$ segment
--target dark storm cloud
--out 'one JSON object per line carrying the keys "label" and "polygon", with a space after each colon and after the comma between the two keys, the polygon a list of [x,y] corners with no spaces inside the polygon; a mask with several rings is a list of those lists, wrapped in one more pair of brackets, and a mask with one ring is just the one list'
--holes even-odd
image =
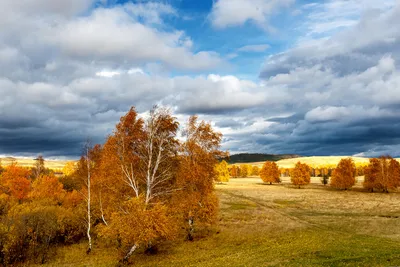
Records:
{"label": "dark storm cloud", "polygon": [[[399,110],[400,98],[400,30],[396,25],[400,25],[400,8],[398,6],[388,11],[379,11],[374,17],[366,16],[355,26],[326,40],[315,40],[283,53],[268,58],[260,74],[266,85],[280,88],[292,98],[292,106],[286,104],[286,111],[295,114],[286,118],[274,118],[269,120],[276,123],[258,132],[280,135],[280,139],[276,141],[263,138],[252,135],[254,146],[262,150],[277,151],[283,153],[296,153],[304,155],[320,155],[335,154],[348,155],[361,153],[375,156],[379,153],[389,153],[400,157],[400,114]],[[275,130],[282,125],[287,125],[287,132]]]}

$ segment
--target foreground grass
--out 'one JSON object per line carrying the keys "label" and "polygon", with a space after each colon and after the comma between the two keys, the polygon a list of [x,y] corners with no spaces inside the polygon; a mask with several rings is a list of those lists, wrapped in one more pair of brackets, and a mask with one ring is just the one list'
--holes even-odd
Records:
{"label": "foreground grass", "polygon": [[[352,191],[338,191],[330,190],[316,183],[303,189],[295,189],[286,184],[269,186],[261,184],[258,179],[235,179],[229,183],[216,186],[221,202],[221,208],[219,225],[211,231],[210,235],[191,242],[181,241],[161,244],[158,254],[149,256],[139,253],[132,257],[132,264],[136,266],[288,266],[393,266],[400,265],[400,210],[399,203],[400,197],[398,193],[384,194],[371,194],[363,192],[358,188]],[[121,255],[119,251],[96,244],[94,252],[89,256],[85,254],[85,244],[79,244],[59,249],[57,258],[44,266],[115,266]]]}

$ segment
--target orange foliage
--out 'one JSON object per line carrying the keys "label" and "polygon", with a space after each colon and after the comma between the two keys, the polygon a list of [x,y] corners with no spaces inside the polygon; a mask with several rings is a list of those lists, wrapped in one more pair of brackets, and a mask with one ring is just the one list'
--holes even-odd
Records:
{"label": "orange foliage", "polygon": [[230,176],[235,178],[239,177],[240,173],[240,171],[239,167],[235,166],[237,165],[232,165],[232,167],[230,169]]}
{"label": "orange foliage", "polygon": [[278,166],[275,162],[266,161],[263,165],[263,166],[260,172],[260,176],[263,181],[264,182],[272,184],[273,183],[279,183],[280,181],[280,172]]}
{"label": "orange foliage", "polygon": [[0,184],[4,187],[6,192],[14,198],[20,201],[25,200],[28,196],[30,189],[30,182],[28,178],[31,174],[30,170],[26,168],[20,167],[15,164],[11,164],[13,165],[8,166],[2,174]]}
{"label": "orange foliage", "polygon": [[340,189],[348,189],[355,185],[355,181],[356,171],[356,167],[353,160],[350,158],[346,159],[341,159],[337,166],[332,173],[331,181],[330,185],[335,188]]}
{"label": "orange foliage", "polygon": [[43,175],[38,178],[33,182],[32,186],[32,190],[29,196],[34,199],[41,200],[50,200],[56,203],[60,203],[65,195],[65,190],[63,189],[63,185],[59,182],[58,178],[53,175]]}
{"label": "orange foliage", "polygon": [[311,176],[310,173],[310,167],[306,164],[304,164],[300,162],[298,162],[292,170],[291,173],[291,180],[292,184],[296,185],[300,188],[301,185],[306,185],[310,183]]}
{"label": "orange foliage", "polygon": [[260,174],[260,170],[258,166],[252,166],[251,175],[254,176],[259,176]]}
{"label": "orange foliage", "polygon": [[250,166],[246,164],[242,164],[241,166],[240,164],[240,176],[244,178],[248,177],[250,173],[251,169],[250,171]]}
{"label": "orange foliage", "polygon": [[217,162],[217,158],[226,155],[219,150],[222,134],[214,132],[210,124],[203,121],[197,123],[197,116],[192,116],[189,120],[186,131],[186,140],[182,146],[181,151],[180,163],[177,175],[177,187],[180,189],[175,196],[173,205],[181,218],[181,222],[187,225],[188,237],[191,241],[195,223],[201,223],[210,224],[215,222],[218,209],[218,199],[214,192],[213,182],[217,175],[214,167]]}
{"label": "orange foliage", "polygon": [[386,192],[390,189],[396,189],[400,184],[400,164],[395,160],[389,156],[381,156],[383,157],[370,159],[370,162],[368,166],[365,171],[365,178],[363,184],[364,188],[371,190],[376,189]]}

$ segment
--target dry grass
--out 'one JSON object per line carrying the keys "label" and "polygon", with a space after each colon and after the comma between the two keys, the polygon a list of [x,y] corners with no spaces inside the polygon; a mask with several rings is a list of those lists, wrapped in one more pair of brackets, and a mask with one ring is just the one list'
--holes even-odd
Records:
{"label": "dry grass", "polygon": [[[217,185],[216,189],[220,197],[220,220],[218,226],[212,230],[210,235],[193,242],[179,241],[160,245],[158,255],[148,256],[138,253],[131,258],[135,266],[288,266],[391,266],[400,265],[400,194],[396,192],[388,194],[363,192],[359,182],[353,190],[345,191],[336,191],[320,184],[319,178],[313,178],[311,184],[300,189],[293,188],[286,178],[281,185],[264,185],[259,178],[245,178],[243,179],[233,179],[228,183]],[[58,258],[44,266],[114,266],[122,252],[97,244],[92,255],[85,255],[85,244],[80,244],[60,249]]]}

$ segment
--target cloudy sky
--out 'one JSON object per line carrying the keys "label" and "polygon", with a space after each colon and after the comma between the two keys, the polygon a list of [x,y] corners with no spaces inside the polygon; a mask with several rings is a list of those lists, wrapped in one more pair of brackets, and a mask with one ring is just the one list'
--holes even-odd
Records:
{"label": "cloudy sky", "polygon": [[214,126],[224,134],[223,148],[231,152],[294,153],[305,155],[356,155],[375,156],[386,152],[400,157],[400,1],[394,0],[177,0],[132,1],[99,0],[2,0],[0,11],[0,154],[25,156],[42,154],[46,157],[75,157],[80,154],[82,141],[88,138],[101,143],[112,130],[119,119],[133,104],[141,114],[156,104],[169,106],[182,123],[190,114],[198,114],[203,119],[213,122]]}

